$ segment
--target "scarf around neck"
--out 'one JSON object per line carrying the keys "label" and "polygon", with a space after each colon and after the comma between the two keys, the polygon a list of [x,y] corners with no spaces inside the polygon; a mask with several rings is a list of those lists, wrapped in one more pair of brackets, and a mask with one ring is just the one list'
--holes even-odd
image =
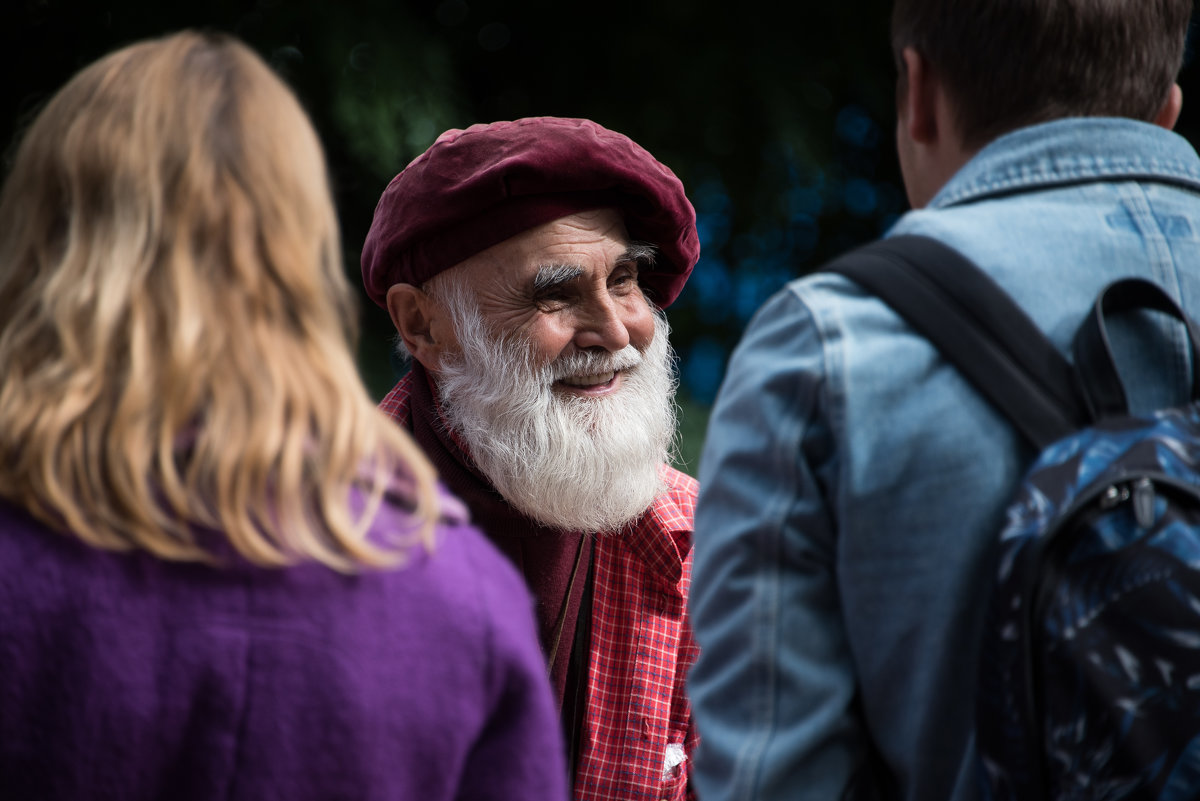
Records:
{"label": "scarf around neck", "polygon": [[[579,532],[567,532],[541,524],[511,506],[491,485],[472,463],[464,448],[450,432],[441,414],[432,379],[419,363],[414,362],[412,371],[400,381],[409,383],[408,413],[414,439],[435,466],[443,483],[470,509],[472,521],[518,568],[534,596],[540,637],[544,653],[549,653],[557,641],[554,664],[550,666],[550,677],[561,707],[567,689],[569,668],[592,549],[592,536]],[[582,548],[578,579],[571,581]]]}

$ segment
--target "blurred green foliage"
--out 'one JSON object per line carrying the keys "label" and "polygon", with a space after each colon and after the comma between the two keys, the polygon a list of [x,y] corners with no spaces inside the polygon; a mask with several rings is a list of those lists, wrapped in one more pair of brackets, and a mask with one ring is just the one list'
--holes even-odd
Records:
{"label": "blurred green foliage", "polygon": [[[678,172],[697,208],[704,255],[687,288],[669,313],[682,370],[682,462],[694,472],[710,403],[732,348],[753,311],[786,281],[815,269],[825,259],[884,232],[906,205],[892,144],[894,75],[888,41],[889,0],[830,3],[694,0],[569,5],[547,0],[352,0],[341,2],[262,0],[170,4],[145,0],[8,0],[0,14],[0,126],[11,142],[25,120],[77,69],[117,46],[188,26],[232,31],[260,52],[298,92],[326,146],[342,226],[348,276],[358,286],[358,254],[379,195],[392,176],[447,128],[532,115],[584,116],[629,135]],[[363,297],[361,363],[365,381],[381,397],[395,378],[390,358],[391,323]],[[1187,101],[1179,128],[1187,135],[1200,129]],[[1188,67],[1182,81],[1187,99],[1194,69]]]}

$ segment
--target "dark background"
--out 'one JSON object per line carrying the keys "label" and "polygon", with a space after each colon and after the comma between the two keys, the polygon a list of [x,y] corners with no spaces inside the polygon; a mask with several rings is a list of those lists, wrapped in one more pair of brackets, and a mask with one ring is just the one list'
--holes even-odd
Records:
{"label": "dark background", "polygon": [[[788,279],[813,270],[831,256],[879,235],[907,208],[894,151],[894,77],[887,32],[890,0],[779,3],[682,0],[572,4],[542,0],[433,0],[329,2],[269,0],[180,4],[131,0],[86,3],[75,0],[0,0],[0,134],[5,144],[5,172],[15,139],[32,114],[78,69],[124,43],[189,27],[215,28],[237,34],[272,64],[298,93],[325,145],[343,230],[346,270],[357,287],[359,250],[377,200],[389,179],[447,128],[532,115],[583,116],[631,136],[679,174],[697,210],[703,254],[686,290],[669,312],[681,365],[684,440],[680,462],[693,472],[707,414],[729,354],[753,311]],[[360,365],[372,393],[381,397],[395,379],[388,356],[392,331],[388,317],[363,297]],[[1190,56],[1183,75],[1184,112],[1177,129],[1195,143],[1200,128],[1200,87]]]}

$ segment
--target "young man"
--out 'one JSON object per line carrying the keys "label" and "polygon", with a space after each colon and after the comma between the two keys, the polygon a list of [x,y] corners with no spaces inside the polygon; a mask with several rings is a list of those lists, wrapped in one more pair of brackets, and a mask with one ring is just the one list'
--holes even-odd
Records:
{"label": "young man", "polygon": [[[702,799],[834,799],[872,791],[884,799],[976,799],[972,733],[977,646],[1004,506],[1034,454],[1010,425],[921,337],[848,279],[819,274],[791,283],[760,311],[733,357],[716,406],[701,464],[693,616],[702,652],[689,684],[702,737],[696,780]],[[1119,276],[1142,275],[1163,285],[1192,316],[1200,315],[1200,160],[1188,142],[1170,132],[1182,100],[1174,81],[1181,64],[1192,0],[896,0],[892,40],[899,72],[897,146],[912,208],[890,232],[933,236],[973,259],[1014,297],[1063,352],[1099,289]],[[1187,347],[1180,334],[1134,329],[1120,341],[1135,412],[1186,398],[1189,375]]]}
{"label": "young man", "polygon": [[448,131],[392,181],[378,205],[363,253],[363,280],[372,299],[387,308],[413,367],[384,401],[383,408],[413,433],[453,492],[469,504],[474,522],[519,566],[536,597],[542,644],[558,696],[573,769],[575,799],[684,799],[695,733],[682,683],[696,653],[686,616],[696,481],[665,464],[675,434],[673,365],[663,309],[677,297],[700,254],[693,210],[676,175],[628,138],[586,120],[533,118]]}

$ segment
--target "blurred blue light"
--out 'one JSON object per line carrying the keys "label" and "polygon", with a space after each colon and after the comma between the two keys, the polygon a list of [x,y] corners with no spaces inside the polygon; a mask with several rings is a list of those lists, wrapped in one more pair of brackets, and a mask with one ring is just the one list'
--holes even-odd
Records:
{"label": "blurred blue light", "polygon": [[820,214],[824,205],[822,194],[818,188],[811,186],[795,187],[790,190],[787,195],[788,212],[790,217],[805,216],[816,216]]}
{"label": "blurred blue light", "polygon": [[840,110],[836,119],[835,126],[836,135],[844,141],[856,147],[867,149],[877,148],[879,141],[879,128],[864,109],[856,105],[848,105]]}
{"label": "blurred blue light", "polygon": [[723,212],[697,212],[697,231],[702,251],[712,249],[720,249],[728,240],[731,227],[731,221],[729,215]]}
{"label": "blurred blue light", "polygon": [[790,231],[793,245],[793,256],[798,259],[805,259],[812,255],[819,241],[819,235],[820,231],[817,220],[813,215],[801,214],[792,218]]}
{"label": "blurred blue light", "polygon": [[702,337],[695,341],[687,351],[681,366],[681,382],[695,401],[704,404],[711,404],[715,398],[724,374],[727,356],[726,347],[712,338]]}
{"label": "blurred blue light", "polygon": [[854,178],[847,181],[843,190],[843,203],[848,212],[857,217],[868,217],[874,213],[878,205],[878,196],[874,184],[866,179]]}
{"label": "blurred blue light", "polygon": [[779,288],[779,282],[775,281],[771,275],[771,270],[767,269],[760,263],[749,262],[742,265],[748,269],[739,272],[739,280],[735,288],[734,307],[739,320],[745,324],[773,292]]}
{"label": "blurred blue light", "polygon": [[707,323],[718,323],[728,318],[731,312],[730,299],[733,292],[733,281],[726,263],[718,257],[719,256],[702,256],[689,279],[683,300],[697,308]]}
{"label": "blurred blue light", "polygon": [[698,211],[709,212],[728,212],[731,208],[731,201],[723,183],[718,178],[709,178],[698,185],[696,189],[689,193],[692,201]]}

